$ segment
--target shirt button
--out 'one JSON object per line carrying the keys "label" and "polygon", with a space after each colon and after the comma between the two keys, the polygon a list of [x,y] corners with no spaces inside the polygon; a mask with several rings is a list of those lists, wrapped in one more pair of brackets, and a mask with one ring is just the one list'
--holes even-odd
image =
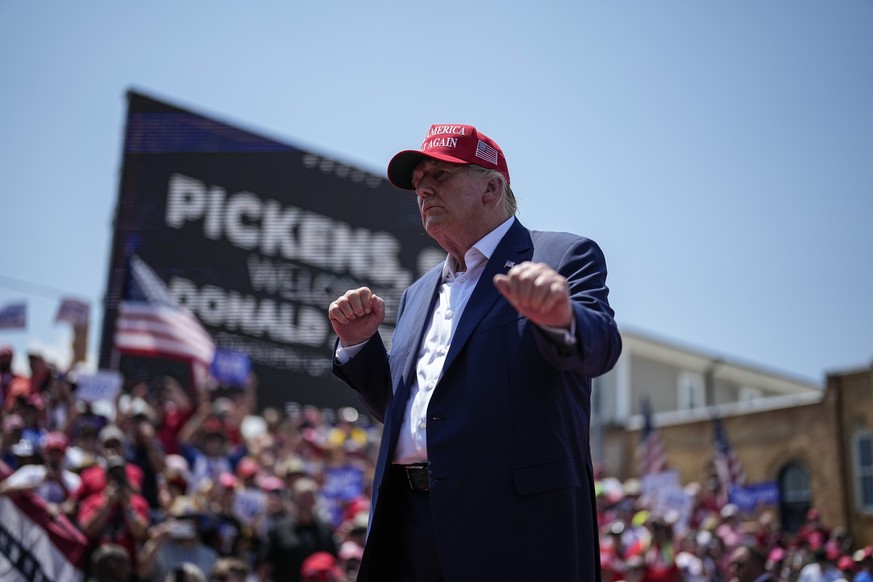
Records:
{"label": "shirt button", "polygon": [[448,348],[444,346],[438,350],[438,354],[441,355],[446,355],[448,351]]}
{"label": "shirt button", "polygon": [[418,426],[419,426],[420,429],[424,429],[426,428],[426,424],[425,420],[421,420]]}
{"label": "shirt button", "polygon": [[453,317],[454,313],[455,312],[451,309],[450,309],[446,311],[446,315],[445,313],[447,319],[451,319]]}

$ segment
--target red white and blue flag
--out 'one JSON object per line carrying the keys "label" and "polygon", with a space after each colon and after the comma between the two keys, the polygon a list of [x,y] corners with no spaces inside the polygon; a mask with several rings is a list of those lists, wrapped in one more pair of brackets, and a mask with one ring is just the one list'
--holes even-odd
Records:
{"label": "red white and blue flag", "polygon": [[714,417],[714,455],[713,464],[719,487],[717,493],[718,504],[723,505],[729,502],[731,493],[734,488],[746,486],[746,476],[743,468],[735,452],[728,439],[720,418]]}
{"label": "red white and blue flag", "polygon": [[[60,581],[79,582],[84,579],[83,571],[87,557],[87,538],[62,514],[54,515],[50,513],[44,501],[32,492],[26,492],[8,496],[0,496],[0,570],[4,582],[51,582]],[[13,472],[0,461],[0,482]]]}
{"label": "red white and blue flag", "polygon": [[498,153],[496,149],[485,142],[479,139],[476,149],[475,156],[496,165],[498,164]]}
{"label": "red white and blue flag", "polygon": [[645,398],[642,403],[643,426],[639,443],[637,449],[638,474],[641,479],[651,475],[656,475],[666,470],[667,466],[667,458],[663,441],[659,432],[654,425],[652,407],[649,399]]}
{"label": "red white and blue flag", "polygon": [[176,302],[161,279],[142,259],[134,255],[130,260],[129,280],[124,299],[119,303],[114,346],[121,354],[177,358],[210,366],[215,353],[214,342],[194,314]]}

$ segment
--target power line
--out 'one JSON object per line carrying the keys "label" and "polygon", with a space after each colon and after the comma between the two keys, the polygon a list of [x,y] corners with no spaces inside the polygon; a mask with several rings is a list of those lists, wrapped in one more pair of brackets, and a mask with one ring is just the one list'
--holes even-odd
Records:
{"label": "power line", "polygon": [[72,296],[84,298],[88,296],[86,294],[74,292],[44,284],[6,276],[0,274],[0,287],[46,298],[53,299],[58,299],[61,297]]}

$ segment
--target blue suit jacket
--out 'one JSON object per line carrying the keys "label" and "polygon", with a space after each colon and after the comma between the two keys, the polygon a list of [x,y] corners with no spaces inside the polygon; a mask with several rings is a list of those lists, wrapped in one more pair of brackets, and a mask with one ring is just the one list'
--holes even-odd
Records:
{"label": "blue suit jacket", "polygon": [[[602,253],[593,241],[568,233],[529,232],[516,220],[489,260],[461,318],[427,412],[430,500],[439,554],[447,581],[518,580],[601,580],[589,442],[591,378],[611,370],[621,352],[621,340],[607,299],[606,268]],[[335,373],[360,393],[371,412],[385,423],[375,476],[370,531],[359,580],[371,580],[380,560],[390,559],[392,541],[382,531],[379,496],[392,494],[382,484],[386,468],[392,460],[410,387],[415,382],[416,357],[441,280],[439,265],[410,286],[402,295],[390,355],[378,334],[347,364],[333,368]],[[499,294],[492,282],[493,275],[505,272],[508,260],[516,264],[529,260],[547,263],[568,279],[576,321],[576,348],[566,349],[521,315]]]}

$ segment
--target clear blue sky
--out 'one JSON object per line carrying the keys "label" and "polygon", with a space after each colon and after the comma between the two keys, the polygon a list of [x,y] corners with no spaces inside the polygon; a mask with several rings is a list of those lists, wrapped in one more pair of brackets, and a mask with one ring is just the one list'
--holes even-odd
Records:
{"label": "clear blue sky", "polygon": [[826,372],[869,365],[873,350],[873,0],[849,0],[529,2],[207,2],[0,2],[0,305],[23,299],[30,305],[28,331],[0,330],[0,343],[12,343],[20,353],[37,348],[66,363],[70,331],[53,323],[58,295],[50,288],[9,284],[9,277],[63,290],[93,302],[92,355],[96,350],[120,166],[126,90],[134,89],[263,134],[379,172],[397,150],[418,146],[431,122],[470,122],[494,138],[506,152],[523,222],[530,228],[574,231],[599,241],[608,258],[612,302],[620,324],[695,348],[820,382]]}

